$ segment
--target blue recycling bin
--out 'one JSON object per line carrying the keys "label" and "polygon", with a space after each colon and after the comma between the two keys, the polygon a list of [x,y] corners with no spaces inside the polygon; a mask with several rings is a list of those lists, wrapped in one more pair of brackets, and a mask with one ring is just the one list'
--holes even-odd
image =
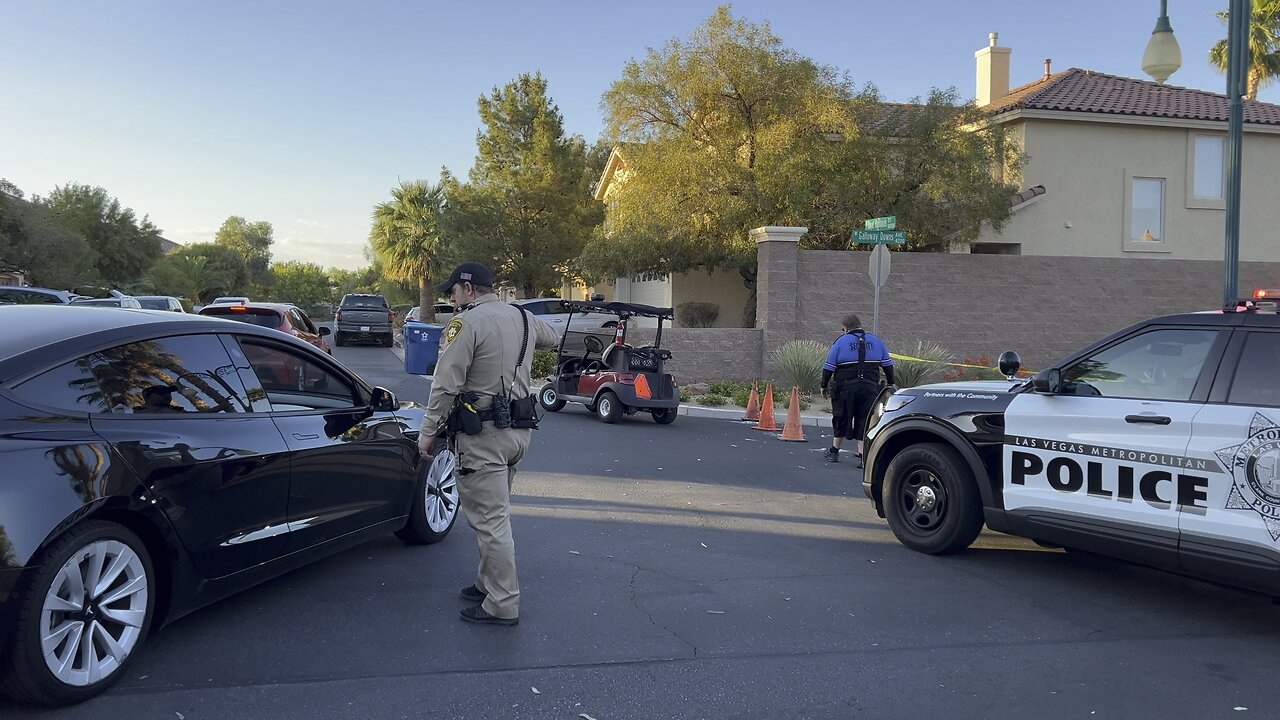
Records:
{"label": "blue recycling bin", "polygon": [[421,375],[429,375],[433,373],[438,357],[440,340],[444,327],[440,325],[434,325],[417,322],[409,322],[404,324],[404,351],[405,371],[410,374]]}

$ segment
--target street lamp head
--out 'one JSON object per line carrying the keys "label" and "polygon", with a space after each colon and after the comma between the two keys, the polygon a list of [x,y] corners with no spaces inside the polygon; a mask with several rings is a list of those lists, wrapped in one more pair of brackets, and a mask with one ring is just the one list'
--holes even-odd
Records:
{"label": "street lamp head", "polygon": [[1162,0],[1161,14],[1143,55],[1142,69],[1158,83],[1162,84],[1181,67],[1182,60],[1180,47],[1174,35],[1167,13],[1167,0]]}

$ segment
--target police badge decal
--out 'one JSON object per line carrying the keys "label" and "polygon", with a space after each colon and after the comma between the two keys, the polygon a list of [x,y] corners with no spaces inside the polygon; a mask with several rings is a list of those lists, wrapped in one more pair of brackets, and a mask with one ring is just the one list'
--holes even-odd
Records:
{"label": "police badge decal", "polygon": [[1260,515],[1273,541],[1280,541],[1280,426],[1260,413],[1255,413],[1250,425],[1248,439],[1242,444],[1221,449],[1215,454],[1233,476],[1233,485],[1225,509],[1254,511]]}

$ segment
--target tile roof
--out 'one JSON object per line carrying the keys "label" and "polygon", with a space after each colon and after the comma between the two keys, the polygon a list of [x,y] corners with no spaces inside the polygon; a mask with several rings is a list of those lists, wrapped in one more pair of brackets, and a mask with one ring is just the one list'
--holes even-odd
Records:
{"label": "tile roof", "polygon": [[1045,195],[1047,191],[1043,185],[1036,185],[1025,190],[1010,197],[1010,204],[1012,209],[1017,210],[1020,206],[1025,204],[1038,197]]}
{"label": "tile roof", "polygon": [[[1072,68],[1015,89],[1007,96],[987,106],[985,110],[995,115],[1019,109],[1060,111],[1175,119],[1227,122],[1230,102],[1225,95],[1105,74],[1077,68]],[[1280,125],[1280,105],[1254,101],[1245,101],[1244,119],[1247,124]]]}

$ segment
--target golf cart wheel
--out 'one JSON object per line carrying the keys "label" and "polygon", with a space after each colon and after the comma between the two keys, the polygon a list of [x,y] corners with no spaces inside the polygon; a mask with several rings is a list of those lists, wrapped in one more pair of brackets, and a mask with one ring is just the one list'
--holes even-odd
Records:
{"label": "golf cart wheel", "polygon": [[548,385],[541,390],[538,397],[540,406],[544,409],[550,412],[558,412],[565,407],[566,401],[560,398],[554,387]]}
{"label": "golf cart wheel", "polygon": [[665,408],[663,409],[655,409],[651,411],[654,421],[659,424],[670,424],[674,422],[678,414],[678,408]]}
{"label": "golf cart wheel", "polygon": [[624,414],[625,408],[618,398],[616,394],[611,391],[606,390],[599,397],[596,404],[596,413],[601,421],[611,424],[617,422]]}

